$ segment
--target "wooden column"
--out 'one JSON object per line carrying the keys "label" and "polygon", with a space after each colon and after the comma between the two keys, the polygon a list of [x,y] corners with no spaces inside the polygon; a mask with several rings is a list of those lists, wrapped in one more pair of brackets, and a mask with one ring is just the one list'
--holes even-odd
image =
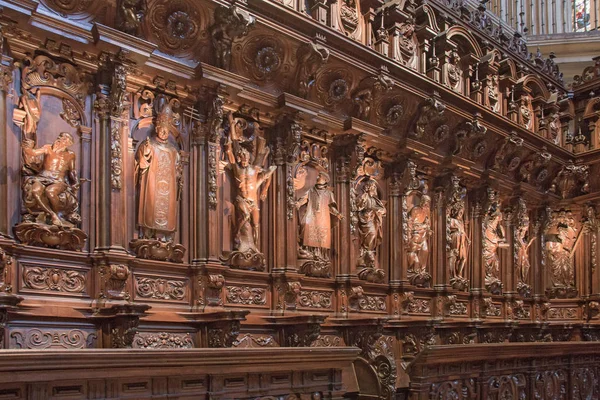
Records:
{"label": "wooden column", "polygon": [[391,181],[389,186],[390,190],[388,208],[388,214],[390,230],[390,284],[406,283],[406,266],[404,260],[404,243],[402,235],[402,220],[401,189],[400,184],[401,174],[398,166],[394,166],[395,170],[392,174]]}
{"label": "wooden column", "polygon": [[[0,164],[2,173],[0,180],[4,182],[0,187],[0,238],[4,237],[8,238],[12,237],[12,227],[11,214],[13,216],[15,203],[10,195],[10,190],[17,190],[18,186],[18,182],[11,182],[10,172],[11,159],[10,154],[12,149],[18,148],[18,143],[10,139],[14,136],[9,134],[8,125],[13,119],[8,115],[7,98],[7,93],[12,86],[12,59],[1,54],[0,55],[0,116],[3,116],[0,120]],[[2,48],[3,43],[0,43],[0,48]]]}
{"label": "wooden column", "polygon": [[337,256],[335,259],[335,276],[348,276],[352,274],[355,266],[351,264],[351,250],[353,242],[353,236],[351,233],[351,226],[352,217],[350,201],[350,179],[349,160],[348,156],[341,155],[336,161],[336,189],[335,193],[340,212],[344,217],[339,223],[339,237],[334,248],[337,249]]}
{"label": "wooden column", "polygon": [[[430,237],[430,258],[432,265],[432,285],[437,288],[450,288],[450,277],[446,245],[447,213],[447,202],[445,190],[444,186],[437,186],[432,200],[432,229],[433,233]],[[446,181],[450,176],[446,176],[443,180]]]}

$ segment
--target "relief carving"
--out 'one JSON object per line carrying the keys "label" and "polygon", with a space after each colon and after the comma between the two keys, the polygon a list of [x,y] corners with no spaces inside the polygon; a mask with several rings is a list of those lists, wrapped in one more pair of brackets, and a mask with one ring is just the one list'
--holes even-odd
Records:
{"label": "relief carving", "polygon": [[146,10],[146,0],[119,0],[117,3],[117,14],[116,23],[118,29],[130,35],[137,36],[141,36],[141,22]]}
{"label": "relief carving", "polygon": [[127,289],[127,281],[131,273],[128,266],[121,264],[112,264],[108,265],[104,264],[100,268],[101,287],[99,297],[104,299],[113,300],[130,300],[130,295]]}
{"label": "relief carving", "polygon": [[531,294],[531,287],[528,283],[530,266],[529,255],[529,248],[536,237],[537,229],[534,227],[533,233],[530,232],[530,225],[527,207],[525,201],[521,198],[519,198],[515,215],[514,232],[514,255],[515,269],[517,280],[517,290],[522,297],[529,297]]}
{"label": "relief carving", "polygon": [[23,283],[24,287],[36,290],[47,291],[52,291],[70,293],[84,293],[86,290],[86,273],[79,271],[60,268],[50,268],[27,266],[23,266]]}
{"label": "relief carving", "polygon": [[137,216],[138,238],[131,241],[130,246],[139,258],[152,259],[182,263],[185,249],[182,245],[172,242],[177,229],[179,205],[183,188],[182,171],[183,167],[181,162],[180,151],[169,139],[172,134],[176,141],[179,137],[179,114],[175,113],[173,108],[178,107],[179,103],[176,99],[167,100],[165,96],[159,96],[154,103],[155,110],[153,120],[154,132],[139,145],[135,157],[135,169],[134,180],[137,186],[136,191],[138,210]]}
{"label": "relief carving", "polygon": [[559,172],[552,182],[549,191],[558,195],[565,199],[571,197],[575,197],[589,192],[589,167],[586,165],[576,166],[571,159]]}
{"label": "relief carving", "polygon": [[492,188],[487,188],[487,196],[483,219],[482,253],[485,271],[485,286],[487,291],[493,294],[501,294],[503,285],[500,279],[500,262],[498,253],[499,249],[508,247],[504,226],[502,224],[503,214],[500,208],[500,204],[497,193]]}
{"label": "relief carving", "polygon": [[432,234],[431,225],[431,199],[428,193],[428,185],[423,176],[417,175],[417,165],[413,162],[409,160],[407,164],[408,180],[402,198],[403,227],[404,243],[406,248],[407,260],[407,278],[410,283],[418,287],[429,287],[431,282],[431,276],[428,271],[429,251],[430,246],[429,242],[429,238]]}
{"label": "relief carving", "polygon": [[149,278],[136,276],[135,283],[136,295],[142,298],[149,299],[172,300],[184,300],[186,295],[186,281],[170,280],[162,278]]}
{"label": "relief carving", "polygon": [[570,211],[562,210],[558,212],[553,212],[550,208],[546,208],[546,220],[543,232],[543,240],[544,256],[550,273],[551,287],[546,289],[546,295],[552,298],[573,298],[577,296],[577,290],[575,287],[574,264],[574,253],[585,229],[577,229],[574,216]]}
{"label": "relief carving", "polygon": [[320,309],[331,309],[332,305],[332,301],[333,293],[331,292],[315,291],[316,290],[308,291],[301,290],[298,297],[298,304],[300,307]]}
{"label": "relief carving", "polygon": [[265,170],[265,166],[270,150],[266,145],[264,137],[258,136],[262,131],[258,123],[258,112],[250,110],[252,115],[247,118],[234,118],[233,114],[229,114],[230,128],[225,144],[225,154],[227,158],[225,168],[230,174],[234,193],[235,220],[233,238],[233,250],[221,258],[234,268],[258,270],[262,271],[265,267],[265,256],[259,251],[260,241],[260,202],[266,199],[272,176],[278,168],[274,165]]}
{"label": "relief carving", "polygon": [[446,82],[449,87],[454,90],[460,92],[462,88],[461,89],[462,77],[463,72],[460,63],[460,56],[456,50],[451,50],[447,57],[445,67],[446,65]]}
{"label": "relief carving", "polygon": [[370,311],[383,312],[387,310],[386,300],[386,296],[379,296],[369,295],[365,294],[363,289],[360,285],[352,288],[351,294],[348,296],[350,309],[356,311]]}
{"label": "relief carving", "polygon": [[266,289],[260,288],[252,288],[248,286],[239,287],[235,286],[226,286],[226,297],[227,303],[235,304],[254,305],[266,305]]}
{"label": "relief carving", "polygon": [[209,31],[211,37],[216,65],[219,68],[230,70],[231,66],[231,50],[233,41],[238,38],[247,35],[250,29],[254,27],[255,22],[255,18],[245,11],[235,6],[227,7],[223,6],[219,6],[215,9],[214,16],[214,24],[210,26]]}
{"label": "relief carving", "polygon": [[393,89],[394,83],[390,78],[385,75],[380,73],[378,76],[370,76],[362,80],[352,94],[352,98],[354,106],[353,112],[353,116],[362,120],[369,121],[372,105],[376,94],[382,94]]}
{"label": "relief carving", "polygon": [[320,334],[316,340],[311,343],[310,347],[340,347],[345,346],[345,344],[342,337],[334,335],[330,335]]}
{"label": "relief carving", "polygon": [[10,348],[17,349],[83,349],[96,347],[96,343],[97,337],[95,333],[85,331],[78,329],[67,330],[55,329],[49,329],[43,330],[35,328],[10,331]]}
{"label": "relief carving", "polygon": [[279,347],[279,345],[272,336],[267,335],[247,334],[243,334],[233,343],[233,347],[244,348],[250,348],[273,347]]}
{"label": "relief carving", "polygon": [[299,97],[303,98],[307,98],[310,89],[314,84],[317,74],[323,65],[326,64],[329,58],[329,50],[322,45],[311,42],[301,44],[296,52],[297,67],[295,83],[297,86],[297,92]]}
{"label": "relief carving", "polygon": [[154,349],[189,348],[194,348],[194,344],[191,336],[188,332],[183,334],[179,333],[158,332],[160,333],[138,333],[135,337],[132,346],[134,348]]}
{"label": "relief carving", "polygon": [[430,131],[445,125],[440,125],[444,120],[444,114],[446,107],[439,99],[439,95],[436,91],[434,95],[427,99],[419,106],[415,121],[409,133],[409,136],[416,139],[421,139],[427,134],[434,133]]}

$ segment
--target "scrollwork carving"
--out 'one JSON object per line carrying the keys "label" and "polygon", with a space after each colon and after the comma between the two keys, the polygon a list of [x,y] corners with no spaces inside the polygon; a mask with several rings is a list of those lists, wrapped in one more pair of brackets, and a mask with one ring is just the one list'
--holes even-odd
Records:
{"label": "scrollwork carving", "polygon": [[136,276],[135,283],[136,295],[142,298],[150,299],[173,300],[184,300],[186,295],[186,281],[170,280],[162,278],[153,278]]}
{"label": "scrollwork carving", "polygon": [[184,349],[189,348],[193,348],[194,344],[191,335],[187,333],[182,334],[178,333],[158,332],[160,333],[139,333],[135,336],[132,347],[134,348],[155,349],[161,349],[180,348]]}
{"label": "scrollwork carving", "polygon": [[36,290],[61,292],[78,294],[86,292],[86,275],[83,271],[69,270],[61,268],[48,268],[42,267],[24,266],[23,271],[23,283],[25,287]]}
{"label": "scrollwork carving", "polygon": [[226,298],[227,302],[233,304],[256,305],[266,305],[266,289],[260,288],[252,288],[248,286],[239,287],[237,286],[226,286]]}
{"label": "scrollwork carving", "polygon": [[26,328],[21,330],[13,330],[10,334],[10,347],[18,349],[34,349],[38,350],[45,349],[78,349],[93,348],[97,339],[97,334],[77,329],[68,330],[52,329],[48,329],[44,330],[36,328],[28,329]]}
{"label": "scrollwork carving", "polygon": [[332,306],[332,299],[333,293],[329,292],[317,291],[314,290],[308,291],[301,290],[298,299],[298,304],[300,307],[322,309],[330,309]]}

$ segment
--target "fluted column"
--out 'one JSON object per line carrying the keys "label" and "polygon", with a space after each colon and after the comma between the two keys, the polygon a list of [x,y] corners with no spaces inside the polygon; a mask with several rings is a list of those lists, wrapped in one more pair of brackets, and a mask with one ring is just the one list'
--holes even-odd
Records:
{"label": "fluted column", "polygon": [[388,209],[390,232],[390,265],[391,269],[390,276],[390,283],[394,284],[406,282],[406,266],[404,260],[404,243],[402,235],[402,216],[401,191],[400,182],[401,176],[400,172],[396,171],[392,173],[390,187],[390,191]]}

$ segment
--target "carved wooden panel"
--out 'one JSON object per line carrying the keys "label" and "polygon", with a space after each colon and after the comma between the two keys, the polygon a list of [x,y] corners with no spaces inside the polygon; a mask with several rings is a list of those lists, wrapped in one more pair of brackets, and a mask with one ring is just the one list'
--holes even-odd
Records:
{"label": "carved wooden panel", "polygon": [[189,295],[189,287],[188,280],[174,277],[160,277],[138,274],[134,274],[135,284],[134,298],[139,301],[162,301],[187,302]]}
{"label": "carved wooden panel", "polygon": [[232,286],[226,286],[225,304],[233,304],[251,306],[265,306],[267,303],[267,292],[266,288],[245,286]]}
{"label": "carved wooden panel", "polygon": [[320,291],[314,290],[301,290],[298,296],[298,308],[311,309],[327,311],[333,309],[333,292]]}
{"label": "carved wooden panel", "polygon": [[22,271],[20,279],[22,291],[37,292],[47,294],[53,294],[82,297],[87,297],[87,281],[88,271],[83,269],[63,267],[47,267],[39,265],[29,264],[21,264],[20,267]]}
{"label": "carved wooden panel", "polygon": [[15,349],[77,349],[94,348],[98,338],[96,332],[82,329],[46,328],[42,329],[34,328],[16,328],[9,330],[10,341],[9,339],[9,347]]}

